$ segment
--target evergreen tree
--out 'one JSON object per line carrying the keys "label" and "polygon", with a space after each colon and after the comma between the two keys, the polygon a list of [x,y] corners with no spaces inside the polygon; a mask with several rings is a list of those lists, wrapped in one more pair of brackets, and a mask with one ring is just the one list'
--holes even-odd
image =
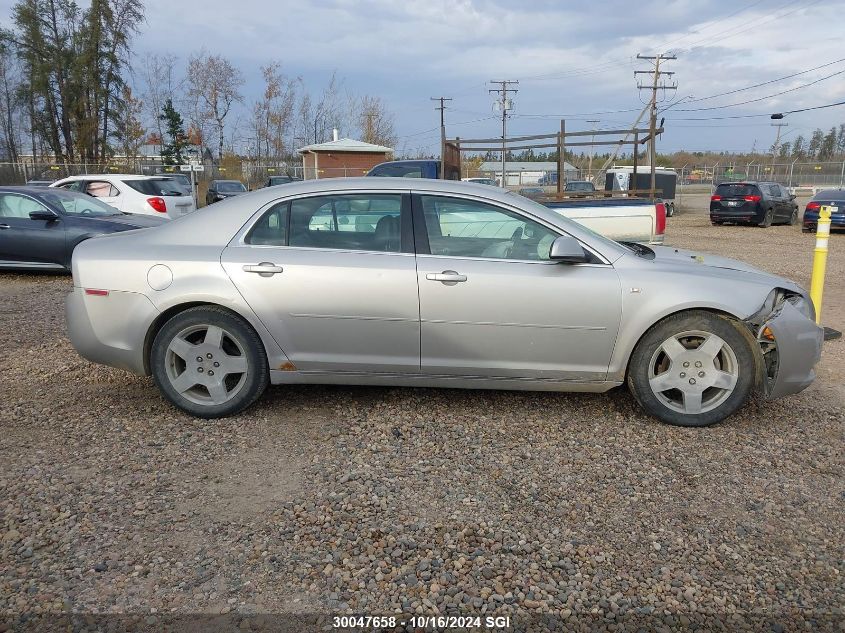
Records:
{"label": "evergreen tree", "polygon": [[165,102],[159,118],[164,124],[164,130],[167,137],[167,141],[163,146],[161,152],[163,164],[168,165],[177,165],[185,163],[184,151],[188,144],[188,138],[185,133],[183,120],[181,115],[173,106],[172,99],[168,98]]}

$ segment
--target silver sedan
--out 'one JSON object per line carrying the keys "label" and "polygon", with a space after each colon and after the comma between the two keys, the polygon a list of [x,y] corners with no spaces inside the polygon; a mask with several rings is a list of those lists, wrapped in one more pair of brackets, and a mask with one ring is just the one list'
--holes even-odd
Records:
{"label": "silver sedan", "polygon": [[268,384],[348,384],[602,392],[626,383],[645,411],[672,425],[702,426],[718,422],[737,410],[755,392],[774,398],[801,391],[813,381],[824,337],[806,292],[792,282],[730,259],[608,240],[526,198],[487,186],[449,181],[367,178],[317,180],[264,189],[228,200],[153,229],[91,239],[77,247],[72,262],[74,287],[66,302],[70,338],[79,353],[90,360],[153,377],[161,392],[176,406],[198,417],[213,418],[235,414],[258,399]]}

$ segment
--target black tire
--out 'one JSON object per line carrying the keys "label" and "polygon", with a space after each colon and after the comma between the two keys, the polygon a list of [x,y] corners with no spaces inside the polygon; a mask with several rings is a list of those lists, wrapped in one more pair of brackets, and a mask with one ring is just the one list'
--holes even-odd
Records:
{"label": "black tire", "polygon": [[773,209],[768,209],[764,217],[763,221],[757,225],[762,228],[767,228],[771,226],[773,221],[774,213]]}
{"label": "black tire", "polygon": [[666,213],[667,217],[673,217],[675,213],[675,207],[673,203],[671,203],[666,206]]}
{"label": "black tire", "polygon": [[[629,361],[627,382],[630,390],[641,406],[651,415],[668,424],[689,427],[704,427],[720,422],[732,414],[746,402],[758,383],[759,367],[755,353],[752,347],[755,343],[749,334],[741,330],[742,325],[724,316],[701,310],[692,310],[669,316],[652,327],[637,344]],[[668,389],[658,397],[650,383],[650,365],[656,357],[658,364],[669,363],[669,368],[663,370],[667,376],[671,373],[674,381],[674,372],[702,372],[698,374],[690,373],[693,377],[710,371],[706,363],[699,369],[692,367],[685,369],[682,360],[672,361],[662,352],[663,345],[676,335],[692,331],[714,334],[728,346],[733,354],[731,364],[735,363],[735,368],[729,368],[727,363],[720,365],[728,370],[724,374],[735,372],[736,380],[732,390],[701,386],[707,378],[698,378],[701,382],[698,388],[703,389],[702,412],[698,413],[684,413],[666,403],[675,395],[676,390]],[[695,382],[694,378],[677,380]],[[714,373],[720,373],[719,367],[714,367]],[[703,399],[706,394],[709,399],[709,405]],[[683,352],[696,352],[694,347]],[[681,404],[686,407],[685,396]],[[706,411],[704,405],[713,406]],[[725,348],[719,354],[727,354]]]}
{"label": "black tire", "polygon": [[789,220],[788,223],[789,226],[793,226],[797,223],[798,219],[798,209],[796,206],[793,210]]}
{"label": "black tire", "polygon": [[[265,349],[258,335],[244,319],[224,309],[213,306],[197,306],[176,314],[163,325],[156,335],[151,348],[150,365],[154,381],[163,395],[177,407],[196,417],[211,419],[232,415],[248,407],[260,397],[269,383],[269,368]],[[209,328],[218,328],[223,331],[220,340],[220,356],[216,358],[210,353],[215,347],[204,348],[195,356],[192,351],[189,360],[168,349],[178,336],[181,342],[201,346],[206,345]],[[225,401],[212,402],[212,389],[198,383],[181,393],[172,383],[183,377],[209,380],[216,367],[219,374],[214,380],[224,385]],[[220,368],[221,363],[225,366],[230,361],[244,367],[244,372],[223,373]],[[182,333],[197,331],[182,338]],[[185,365],[180,373],[179,364]],[[179,372],[174,380],[174,372]]]}

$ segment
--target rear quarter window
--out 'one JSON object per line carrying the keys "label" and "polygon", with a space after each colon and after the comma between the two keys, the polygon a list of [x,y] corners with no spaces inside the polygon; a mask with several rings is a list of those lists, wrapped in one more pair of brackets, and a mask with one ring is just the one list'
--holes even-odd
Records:
{"label": "rear quarter window", "polygon": [[128,180],[122,181],[136,191],[144,195],[155,196],[183,196],[188,194],[178,182],[168,178],[162,178],[160,179],[148,179]]}

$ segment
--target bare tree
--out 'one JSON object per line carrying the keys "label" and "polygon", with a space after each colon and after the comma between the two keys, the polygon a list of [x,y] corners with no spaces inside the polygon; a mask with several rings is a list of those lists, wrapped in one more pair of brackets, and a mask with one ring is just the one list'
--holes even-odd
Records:
{"label": "bare tree", "polygon": [[121,104],[116,117],[116,129],[115,136],[119,142],[123,153],[126,159],[134,168],[137,163],[140,149],[144,142],[147,132],[141,120],[145,108],[141,100],[134,97],[129,86],[123,86]]}
{"label": "bare tree", "polygon": [[394,124],[394,117],[380,97],[366,95],[353,101],[353,116],[359,131],[361,140],[370,143],[391,147],[395,146],[397,139]]}
{"label": "bare tree", "polygon": [[166,131],[160,117],[163,108],[169,98],[172,104],[177,98],[177,93],[182,87],[184,80],[178,79],[176,75],[176,65],[178,58],[174,55],[165,53],[161,55],[149,54],[143,60],[140,70],[140,75],[143,86],[144,115],[158,133],[158,137],[163,139]]}
{"label": "bare tree", "polygon": [[202,52],[191,57],[188,66],[188,93],[194,104],[194,115],[206,122],[210,121],[217,132],[218,144],[218,158],[222,159],[224,151],[225,129],[225,120],[235,102],[242,102],[243,98],[240,89],[244,82],[241,72],[226,59],[220,56]]}
{"label": "bare tree", "polygon": [[4,45],[0,45],[0,97],[2,113],[0,117],[0,148],[4,158],[14,162],[18,161],[21,145],[21,136],[23,128],[23,113],[18,93],[21,86],[21,79],[18,65],[10,50]]}
{"label": "bare tree", "polygon": [[342,82],[335,71],[318,99],[314,99],[307,93],[303,94],[297,112],[297,119],[298,135],[309,142],[316,143],[324,142],[329,137],[329,133],[333,128],[342,129],[346,128],[347,118],[347,109],[343,103],[341,94]]}
{"label": "bare tree", "polygon": [[252,126],[255,142],[257,159],[265,158],[278,160],[284,158],[288,149],[288,142],[293,140],[291,136],[297,89],[297,81],[287,78],[281,71],[281,66],[277,61],[261,68],[265,83],[265,88],[261,98],[254,103],[253,109]]}

